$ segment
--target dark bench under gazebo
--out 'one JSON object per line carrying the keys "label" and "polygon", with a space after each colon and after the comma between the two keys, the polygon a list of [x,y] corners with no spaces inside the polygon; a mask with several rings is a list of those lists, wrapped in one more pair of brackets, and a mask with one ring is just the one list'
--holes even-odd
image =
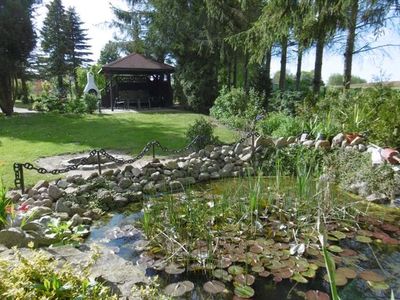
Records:
{"label": "dark bench under gazebo", "polygon": [[173,67],[169,65],[155,61],[140,54],[134,53],[103,66],[101,72],[103,72],[107,81],[106,93],[102,99],[102,107],[110,107],[113,111],[115,107],[128,109],[134,107],[136,108],[167,107],[172,105],[173,99],[173,93],[171,85],[171,75],[174,71]]}

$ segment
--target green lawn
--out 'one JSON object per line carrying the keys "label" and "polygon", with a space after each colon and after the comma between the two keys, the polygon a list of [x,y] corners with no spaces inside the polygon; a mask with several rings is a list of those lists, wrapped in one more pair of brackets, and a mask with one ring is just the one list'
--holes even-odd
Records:
{"label": "green lawn", "polygon": [[[107,149],[120,150],[133,154],[137,154],[149,140],[157,140],[169,148],[178,148],[184,146],[187,142],[185,138],[185,132],[188,126],[202,115],[182,112],[178,112],[158,113],[154,112],[105,115],[84,115],[80,116],[70,115],[46,114],[17,115],[10,118],[0,117],[0,176],[7,187],[13,187],[14,176],[12,166],[14,162],[33,162],[38,158],[60,154],[73,153],[86,150],[103,148]],[[234,132],[224,127],[216,126],[215,133],[224,142],[233,142],[237,137]],[[32,184],[44,176],[27,170],[25,180],[27,184]]]}

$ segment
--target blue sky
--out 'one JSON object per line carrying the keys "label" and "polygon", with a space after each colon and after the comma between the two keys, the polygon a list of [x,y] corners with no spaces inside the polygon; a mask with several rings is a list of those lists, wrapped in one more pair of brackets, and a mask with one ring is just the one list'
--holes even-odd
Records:
{"label": "blue sky", "polygon": [[[102,47],[113,37],[114,31],[106,26],[105,22],[111,20],[113,16],[110,7],[111,2],[115,5],[123,7],[124,5],[122,0],[63,0],[64,7],[74,6],[88,30],[94,61],[98,58]],[[353,75],[358,75],[370,81],[379,78],[386,80],[400,81],[400,47],[391,47],[384,50],[379,50],[367,52],[360,55],[356,55],[353,60]],[[322,74],[326,82],[330,74],[335,73],[343,73],[343,55],[332,49],[325,49]],[[385,34],[376,42],[379,44],[400,44],[400,25],[397,23],[385,29]],[[310,49],[303,59],[303,70],[308,71],[313,70],[314,66],[315,49]],[[36,25],[39,29],[48,10],[43,6],[51,0],[44,0],[42,5],[36,10]],[[293,58],[289,58],[288,71],[295,74],[296,66],[296,59],[294,55]],[[272,59],[272,71],[273,73],[279,70],[279,63],[280,59],[277,57]]]}

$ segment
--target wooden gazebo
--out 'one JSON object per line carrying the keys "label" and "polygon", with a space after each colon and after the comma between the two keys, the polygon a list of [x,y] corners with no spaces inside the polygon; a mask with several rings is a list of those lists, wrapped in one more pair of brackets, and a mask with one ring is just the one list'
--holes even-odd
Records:
{"label": "wooden gazebo", "polygon": [[106,93],[102,100],[102,107],[110,107],[113,111],[115,107],[127,108],[134,107],[138,108],[147,107],[166,107],[172,105],[173,99],[173,93],[171,85],[171,75],[174,71],[173,67],[167,64],[161,63],[137,53],[134,53],[103,66],[101,71],[105,74],[107,85]]}

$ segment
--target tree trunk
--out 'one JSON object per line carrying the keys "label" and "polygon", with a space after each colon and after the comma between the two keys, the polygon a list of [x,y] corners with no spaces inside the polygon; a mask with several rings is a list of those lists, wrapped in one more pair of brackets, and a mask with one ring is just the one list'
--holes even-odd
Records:
{"label": "tree trunk", "polygon": [[233,87],[236,87],[237,85],[237,57],[236,52],[235,50],[234,56],[234,60],[233,62],[234,66],[232,67],[234,67],[233,72]]}
{"label": "tree trunk", "polygon": [[60,97],[64,97],[65,95],[63,80],[63,76],[61,75],[57,75],[57,82],[58,94]]}
{"label": "tree trunk", "polygon": [[228,90],[231,90],[231,61],[232,60],[228,59],[227,66],[227,84]]}
{"label": "tree trunk", "polygon": [[12,76],[5,74],[7,75],[1,75],[0,78],[0,107],[3,113],[7,116],[11,116],[13,112],[14,102],[13,96],[12,95],[13,91],[12,80]]}
{"label": "tree trunk", "polygon": [[288,41],[286,36],[282,41],[281,44],[281,53],[280,68],[279,87],[280,91],[283,92],[285,91],[286,85],[286,71],[287,57],[287,53]]}
{"label": "tree trunk", "polygon": [[249,90],[248,81],[248,55],[246,52],[244,59],[243,73],[244,81],[244,89],[246,94],[248,94]]}
{"label": "tree trunk", "polygon": [[316,54],[314,71],[313,90],[314,94],[319,94],[322,81],[322,68],[323,52],[325,43],[325,39],[324,36],[320,36],[317,40],[316,47]]}
{"label": "tree trunk", "polygon": [[29,91],[27,83],[27,80],[25,72],[24,71],[21,75],[21,79],[22,97],[22,102],[26,104],[29,103]]}
{"label": "tree trunk", "polygon": [[302,62],[303,50],[301,46],[299,44],[298,48],[297,65],[296,76],[296,80],[295,85],[296,91],[299,91],[300,89],[301,76]]}
{"label": "tree trunk", "polygon": [[271,71],[271,64],[272,54],[272,50],[273,49],[269,48],[266,53],[265,60],[265,72],[266,76],[265,91],[265,102],[264,106],[266,111],[268,111],[268,104],[270,96],[272,92],[272,88]]}
{"label": "tree trunk", "polygon": [[356,31],[356,27],[358,11],[359,7],[358,0],[352,0],[352,4],[350,9],[350,17],[347,30],[348,30],[346,45],[344,56],[344,68],[343,85],[345,89],[349,89],[351,84],[352,68],[352,60],[353,56],[355,39]]}

